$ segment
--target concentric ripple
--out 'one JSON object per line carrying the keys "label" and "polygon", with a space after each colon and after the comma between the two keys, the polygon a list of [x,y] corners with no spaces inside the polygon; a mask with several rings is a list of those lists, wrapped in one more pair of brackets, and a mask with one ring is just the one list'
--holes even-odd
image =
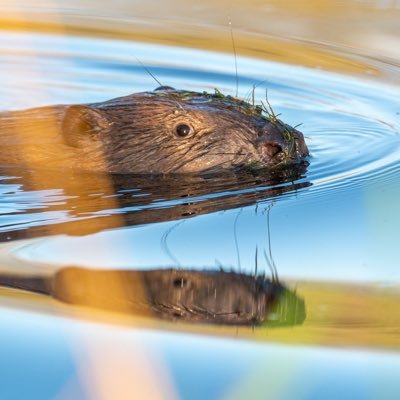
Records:
{"label": "concentric ripple", "polygon": [[[266,88],[271,104],[284,121],[292,125],[303,124],[299,129],[304,132],[311,153],[309,170],[296,181],[296,195],[308,196],[327,191],[348,191],[364,182],[395,181],[399,174],[400,142],[399,89],[370,79],[342,75],[311,69],[240,57],[238,61],[239,77],[239,97],[247,98],[256,84],[255,98],[259,101],[265,98]],[[0,45],[0,73],[4,79],[0,94],[0,110],[17,109],[50,104],[100,101],[138,91],[151,90],[157,85],[138,61],[147,66],[161,83],[178,88],[202,91],[216,88],[227,94],[235,94],[235,71],[232,56],[210,52],[113,40],[52,36],[39,34],[3,33]],[[23,229],[32,225],[38,226],[71,220],[92,218],[132,210],[132,203],[127,209],[110,206],[87,208],[85,213],[77,215],[69,207],[67,199],[74,196],[56,185],[48,188],[20,188],[20,182],[4,180],[1,186],[2,230]],[[154,208],[171,207],[170,199],[161,197],[152,199],[146,207]],[[219,187],[221,197],[227,190],[232,194],[241,194],[241,188]],[[199,199],[197,194],[193,201],[197,202],[213,194],[202,193]],[[100,196],[106,198],[111,194],[100,191]],[[93,193],[85,194],[95,196],[99,188],[93,188]],[[245,187],[243,193],[248,193],[250,187]],[[262,199],[258,197],[253,200],[257,202]]]}

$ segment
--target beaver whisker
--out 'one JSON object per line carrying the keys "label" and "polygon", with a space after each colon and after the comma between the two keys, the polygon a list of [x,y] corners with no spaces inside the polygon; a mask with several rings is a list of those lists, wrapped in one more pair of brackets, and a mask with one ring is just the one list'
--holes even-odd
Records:
{"label": "beaver whisker", "polygon": [[221,170],[218,168],[225,164],[232,162],[229,160],[225,160],[227,161],[223,161],[211,167],[207,168],[202,171],[202,173],[211,173],[218,172]]}
{"label": "beaver whisker", "polygon": [[242,153],[226,152],[222,152],[220,153],[208,153],[208,155],[231,155],[244,156],[248,155],[246,153]]}
{"label": "beaver whisker", "polygon": [[[215,319],[219,317],[231,316],[235,316],[242,317],[247,314],[246,320],[256,322],[262,320],[264,317],[264,315],[257,315],[254,309],[250,312],[242,311],[238,310],[236,311],[216,312],[218,311],[212,312],[205,308],[197,306],[192,308],[184,305],[181,305],[178,309],[174,307],[168,307],[169,309],[173,309],[178,312],[185,311],[191,314],[208,318]],[[165,308],[165,305],[161,305],[161,306]]]}
{"label": "beaver whisker", "polygon": [[205,154],[197,154],[190,158],[182,161],[180,164],[173,166],[169,169],[168,168],[167,173],[170,172],[176,172],[180,170],[183,166],[194,161],[199,158],[200,158]]}

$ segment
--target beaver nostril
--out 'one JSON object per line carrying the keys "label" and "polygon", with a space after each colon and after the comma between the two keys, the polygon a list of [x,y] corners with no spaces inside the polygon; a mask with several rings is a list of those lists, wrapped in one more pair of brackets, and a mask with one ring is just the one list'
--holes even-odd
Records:
{"label": "beaver nostril", "polygon": [[263,157],[264,158],[268,160],[272,159],[278,155],[280,153],[282,153],[283,149],[281,145],[277,144],[278,143],[265,142],[260,146],[260,150]]}

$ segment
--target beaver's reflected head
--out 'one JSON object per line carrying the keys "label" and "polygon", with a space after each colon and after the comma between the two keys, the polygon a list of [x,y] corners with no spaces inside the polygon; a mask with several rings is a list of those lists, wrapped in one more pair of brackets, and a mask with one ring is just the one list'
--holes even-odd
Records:
{"label": "beaver's reflected head", "polygon": [[160,271],[149,271],[145,278],[145,286],[154,312],[160,317],[178,319],[196,322],[206,322],[222,324],[232,324],[241,325],[258,324],[266,318],[269,309],[283,290],[280,284],[261,277],[256,277],[240,273],[217,271],[195,271],[171,269]]}
{"label": "beaver's reflected head", "polygon": [[153,174],[217,172],[223,170],[233,170],[245,167],[268,167],[301,162],[309,154],[302,133],[285,124],[273,115],[266,115],[262,108],[229,96],[224,96],[218,92],[214,94],[180,91],[165,86],[156,91],[135,94],[101,103],[84,106],[72,106],[67,109],[62,124],[62,131],[65,142],[70,146],[80,149],[82,153],[82,169],[87,161],[98,170],[123,173],[148,173]]}

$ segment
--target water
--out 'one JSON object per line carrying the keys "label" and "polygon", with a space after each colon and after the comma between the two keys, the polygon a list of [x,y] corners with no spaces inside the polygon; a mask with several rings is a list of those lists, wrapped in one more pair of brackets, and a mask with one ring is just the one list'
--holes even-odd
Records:
{"label": "water", "polygon": [[[94,368],[97,360],[107,360],[137,371],[132,359],[139,350],[127,344],[128,339],[145,346],[140,359],[146,361],[146,388],[152,387],[152,379],[163,377],[158,385],[172,395],[191,396],[186,381],[195,382],[203,375],[211,385],[198,387],[199,398],[241,397],[241,393],[275,393],[277,398],[291,398],[290,382],[307,398],[326,397],[329,377],[317,372],[322,362],[341,383],[331,396],[345,398],[374,398],[385,387],[388,398],[399,390],[393,373],[398,366],[400,314],[398,308],[400,280],[398,240],[400,184],[400,151],[399,58],[394,48],[376,48],[380,35],[397,38],[385,10],[390,6],[381,2],[372,10],[382,16],[368,34],[360,26],[357,34],[368,39],[382,27],[375,41],[355,41],[356,34],[334,38],[320,26],[315,40],[312,33],[299,30],[284,38],[264,31],[267,50],[260,45],[260,29],[255,11],[253,31],[240,19],[235,33],[238,46],[239,96],[246,98],[254,84],[256,100],[264,99],[266,88],[271,105],[286,123],[300,125],[312,155],[307,170],[282,182],[256,178],[222,179],[207,183],[200,179],[167,179],[161,182],[138,178],[75,173],[63,174],[10,167],[0,170],[0,232],[3,270],[53,270],[62,265],[141,269],[176,266],[204,269],[224,268],[254,273],[256,248],[259,252],[258,271],[270,273],[261,251],[272,252],[281,279],[303,296],[307,310],[306,322],[297,328],[254,331],[158,324],[144,319],[99,326],[94,335],[91,320],[110,321],[110,317],[94,317],[37,296],[2,290],[2,326],[8,326],[2,342],[15,345],[14,335],[24,343],[29,339],[23,332],[34,326],[49,338],[52,348],[61,353],[57,369],[49,384],[34,385],[38,397],[53,397],[73,374],[70,389],[81,398],[110,390],[100,384],[102,375],[111,384],[116,377],[107,368]],[[148,19],[145,14],[135,19],[128,9],[124,20],[117,12],[107,19],[108,38],[96,37],[97,19],[85,19],[86,9],[82,3],[76,15],[70,10],[60,11],[66,26],[82,27],[72,35],[63,30],[46,28],[49,32],[3,29],[0,41],[0,111],[52,104],[95,102],[135,92],[155,89],[156,84],[138,62],[139,58],[163,84],[181,89],[214,91],[235,95],[235,68],[228,38],[221,39],[224,22],[209,21],[215,41],[205,44],[200,39],[206,36],[200,23],[189,44],[188,26],[179,24],[183,11],[173,20]],[[13,358],[22,362],[40,357],[33,349],[16,350],[2,361],[4,369]],[[112,355],[103,348],[113,334],[124,337]],[[50,351],[35,339],[36,346],[45,354],[44,372],[51,367]],[[366,384],[374,370],[366,362],[388,372],[375,378],[376,386]],[[277,369],[279,378],[275,386],[259,378]],[[193,351],[197,367],[186,365],[184,348]],[[207,334],[246,338],[247,342],[227,339],[205,338]],[[351,385],[337,366],[342,365],[355,376]],[[246,372],[242,367],[227,374],[228,366],[236,362],[248,366]],[[274,5],[276,13],[287,13],[287,21],[292,20],[291,11]],[[267,368],[256,353],[272,359]],[[320,348],[320,344],[343,348],[339,351]],[[365,2],[364,18],[370,16],[370,5]],[[347,345],[364,348],[354,352],[346,349]],[[132,28],[131,21],[140,21],[144,26]],[[95,14],[104,22],[101,5]],[[27,26],[35,21],[35,14],[29,14]],[[133,390],[123,375],[120,382]],[[85,353],[90,355],[87,365],[82,361]],[[148,28],[158,27],[145,39]],[[200,336],[189,336],[186,331],[197,332]],[[87,344],[91,335],[95,337],[94,344]],[[265,344],[252,344],[247,341],[258,340]],[[357,363],[365,366],[355,373]],[[179,36],[176,31],[185,31],[187,36]],[[338,24],[333,15],[329,22]],[[69,342],[75,350],[68,352]]]}
{"label": "water", "polygon": [[[264,81],[256,88],[256,97],[262,100],[266,87],[273,106],[290,125],[301,123],[312,155],[307,173],[295,183],[307,183],[306,187],[276,198],[271,213],[271,226],[273,249],[280,275],[308,279],[398,281],[396,241],[397,218],[385,222],[388,226],[373,228],[389,210],[397,209],[396,198],[399,169],[398,161],[400,145],[398,105],[398,88],[392,85],[304,68],[245,58],[239,58],[240,96],[246,97],[252,85]],[[161,81],[178,88],[213,91],[214,86],[231,95],[236,91],[232,56],[208,52],[106,40],[39,35],[9,34],[5,38],[2,67],[10,74],[15,74],[16,65],[33,65],[36,72],[35,85],[28,73],[16,79],[17,87],[25,92],[20,104],[14,100],[12,109],[48,104],[92,102],[127,94],[131,91],[153,90],[155,84],[135,58],[143,60]],[[176,223],[152,224],[132,229],[106,230],[107,224],[99,228],[101,232],[80,238],[54,238],[30,248],[28,257],[47,262],[81,264],[95,266],[136,267],[164,265],[177,261],[186,266],[214,266],[216,259],[224,265],[238,266],[232,227],[238,213],[236,209],[220,215],[208,215],[188,220],[174,230],[169,239],[174,255],[174,260],[161,247],[161,236]],[[83,193],[64,182],[42,183],[43,190],[28,190],[20,186],[29,179],[24,172],[12,170],[12,184],[9,176],[4,175],[2,204],[7,207],[0,230],[11,238],[14,231],[84,218],[95,218],[167,207],[169,212],[183,203],[204,201],[217,196],[206,194],[187,196],[183,200],[165,198],[165,193],[154,193],[155,188],[125,187],[116,192],[117,202],[105,201],[111,194],[102,177],[96,179],[89,175]],[[266,245],[266,221],[263,213],[271,202],[261,196],[254,204],[242,209],[238,222],[239,251],[242,266],[251,272],[254,267],[254,252],[257,245],[264,249]],[[118,196],[133,188],[141,196],[121,207]],[[11,75],[6,81],[5,93],[16,88]],[[1,104],[3,109],[9,108],[9,96],[4,95]],[[218,192],[222,196],[232,188],[221,185]],[[384,196],[394,200],[381,203],[382,185],[385,190]],[[141,202],[143,195],[155,194],[151,201]],[[236,195],[248,192],[248,187],[241,191],[239,186],[233,191]],[[42,88],[41,99],[36,95],[37,85]],[[371,245],[376,240],[385,242],[385,246]],[[91,251],[97,247],[108,250],[96,252]],[[295,263],[292,257],[293,252],[298,255]],[[25,54],[28,43],[31,55]],[[202,59],[202,70],[196,67]],[[83,204],[88,197],[91,204]],[[144,222],[152,223],[151,217]],[[77,192],[81,199],[75,199]]]}

